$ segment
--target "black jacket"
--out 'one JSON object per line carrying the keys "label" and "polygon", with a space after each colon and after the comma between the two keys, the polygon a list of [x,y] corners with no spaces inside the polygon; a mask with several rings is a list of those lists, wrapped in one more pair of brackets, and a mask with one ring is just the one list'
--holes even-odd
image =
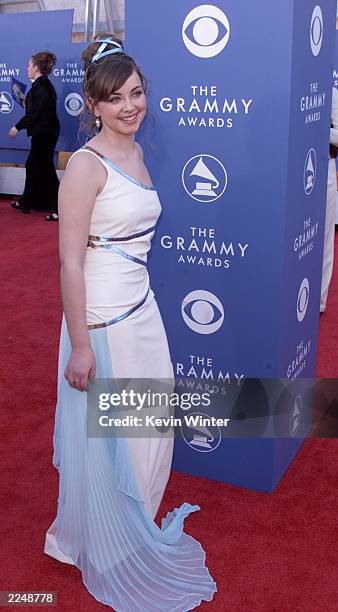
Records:
{"label": "black jacket", "polygon": [[25,105],[26,114],[15,126],[17,130],[27,129],[27,136],[34,136],[43,133],[48,133],[58,135],[60,130],[60,125],[56,110],[56,104],[57,96],[54,88],[47,76],[42,75],[34,81],[31,88],[26,96]]}

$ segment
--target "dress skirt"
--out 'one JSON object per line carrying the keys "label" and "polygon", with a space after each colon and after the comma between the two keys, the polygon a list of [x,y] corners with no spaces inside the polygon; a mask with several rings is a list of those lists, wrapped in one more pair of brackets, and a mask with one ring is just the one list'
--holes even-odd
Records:
{"label": "dress skirt", "polygon": [[[217,588],[205,565],[205,554],[200,544],[183,531],[184,519],[200,507],[185,503],[168,514],[159,528],[154,521],[170,472],[173,442],[171,438],[136,439],[119,437],[87,438],[87,408],[86,395],[71,387],[60,374],[54,436],[54,465],[59,470],[60,486],[57,515],[46,536],[45,552],[58,560],[75,565],[81,570],[84,583],[91,594],[99,601],[120,612],[181,612],[194,609],[203,600],[210,601]],[[90,330],[90,340],[96,359],[96,378],[126,378],[125,365],[130,376],[141,378],[142,371],[148,373],[150,364],[152,373],[163,379],[173,375],[168,369],[167,344],[158,345],[156,353],[141,360],[135,356],[142,354],[138,343],[150,345],[157,338],[165,337],[157,327],[163,324],[152,291],[144,305],[127,320],[113,326]],[[59,355],[59,372],[63,373],[72,352],[66,324],[63,319]],[[152,324],[148,326],[147,317],[151,318]]]}

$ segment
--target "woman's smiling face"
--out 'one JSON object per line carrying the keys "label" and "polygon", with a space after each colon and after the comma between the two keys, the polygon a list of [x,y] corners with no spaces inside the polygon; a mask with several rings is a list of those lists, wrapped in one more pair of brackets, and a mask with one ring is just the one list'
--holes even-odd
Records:
{"label": "woman's smiling face", "polygon": [[120,134],[131,135],[137,132],[145,117],[147,109],[147,100],[140,77],[135,70],[119,90],[112,93],[109,101],[102,101],[95,104],[94,114],[101,117],[102,126]]}

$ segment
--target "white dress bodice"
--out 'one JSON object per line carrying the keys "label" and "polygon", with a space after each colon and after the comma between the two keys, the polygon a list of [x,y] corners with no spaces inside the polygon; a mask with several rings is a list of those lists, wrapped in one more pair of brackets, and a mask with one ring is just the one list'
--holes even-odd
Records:
{"label": "white dress bodice", "polygon": [[[93,324],[108,321],[128,311],[143,300],[149,288],[149,278],[146,264],[156,223],[161,211],[161,206],[155,188],[147,186],[129,176],[104,157],[98,155],[89,149],[83,148],[75,153],[93,155],[105,166],[107,173],[107,179],[103,189],[96,198],[90,223],[90,239],[85,258],[84,271],[86,290],[86,302],[87,324]],[[103,242],[106,238],[115,240]]]}

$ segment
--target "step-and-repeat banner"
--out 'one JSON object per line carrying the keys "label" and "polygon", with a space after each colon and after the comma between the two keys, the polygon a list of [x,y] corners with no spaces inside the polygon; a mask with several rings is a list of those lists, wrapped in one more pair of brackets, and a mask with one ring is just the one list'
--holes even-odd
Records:
{"label": "step-and-repeat banner", "polygon": [[[136,57],[150,81],[150,109],[155,118],[155,127],[146,126],[142,138],[153,179],[158,188],[163,207],[151,258],[151,279],[167,330],[176,375],[215,385],[226,394],[227,384],[243,384],[246,377],[283,378],[292,382],[315,374],[326,194],[336,7],[336,0],[311,0],[301,3],[294,0],[217,1],[205,4],[195,0],[183,0],[179,3],[127,0],[127,50]],[[175,469],[259,489],[272,490],[302,442],[294,437],[297,428],[291,429],[290,440],[221,440],[216,428],[208,433],[190,431],[175,447]],[[301,399],[298,394],[290,403],[290,419],[301,419]],[[153,17],[144,23],[144,13]]]}
{"label": "step-and-repeat banner", "polygon": [[[337,88],[338,90],[338,29],[336,32],[335,52],[335,58],[333,76],[333,86]],[[337,156],[336,163],[337,171],[338,173],[338,158]],[[337,221],[338,219],[338,210],[337,212]]]}
{"label": "step-and-repeat banner", "polygon": [[[71,44],[73,11],[47,11],[39,13],[30,13],[20,14],[0,15],[0,161],[9,162],[20,162],[24,160],[30,147],[30,141],[25,130],[21,131],[14,140],[8,137],[9,130],[24,115],[24,110],[20,104],[20,98],[16,94],[19,88],[27,94],[31,85],[27,75],[27,62],[32,55],[43,50],[49,50],[57,55],[57,61],[49,78],[55,87],[58,98],[58,113],[61,124],[61,132],[56,150],[69,151],[77,149],[82,141],[79,132],[79,117],[83,107],[82,84],[83,78],[82,63],[80,57],[85,44]],[[30,34],[28,43],[27,32]]]}

